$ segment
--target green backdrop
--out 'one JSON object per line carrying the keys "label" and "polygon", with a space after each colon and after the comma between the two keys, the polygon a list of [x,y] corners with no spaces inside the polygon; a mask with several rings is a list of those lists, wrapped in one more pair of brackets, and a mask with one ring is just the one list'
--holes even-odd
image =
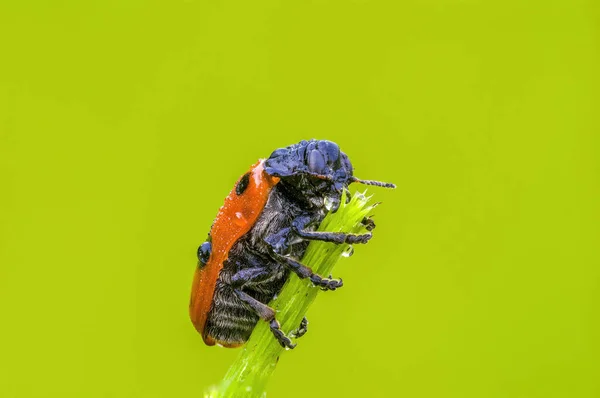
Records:
{"label": "green backdrop", "polygon": [[196,250],[233,183],[257,158],[268,156],[273,149],[313,137],[336,141],[353,161],[358,177],[396,182],[398,190],[370,189],[383,204],[376,210],[376,237],[335,269],[346,285],[339,291],[320,295],[309,314],[310,330],[294,351],[283,354],[268,391],[271,397],[599,397],[600,211],[599,111],[600,29],[597,1],[338,1],[6,1],[0,7],[0,397],[200,397],[205,387],[218,381],[239,351],[204,346],[188,319],[187,310]]}

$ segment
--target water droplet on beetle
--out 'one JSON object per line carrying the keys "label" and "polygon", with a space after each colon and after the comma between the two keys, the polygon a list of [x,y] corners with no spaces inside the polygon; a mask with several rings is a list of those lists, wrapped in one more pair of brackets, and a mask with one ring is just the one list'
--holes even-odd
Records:
{"label": "water droplet on beetle", "polygon": [[242,212],[236,212],[235,214],[235,218],[234,222],[238,225],[240,226],[244,226],[247,222],[247,221]]}
{"label": "water droplet on beetle", "polygon": [[347,249],[342,252],[342,256],[345,257],[349,257],[353,255],[354,253],[354,249],[352,245],[349,245]]}
{"label": "water droplet on beetle", "polygon": [[334,202],[331,198],[327,197],[325,197],[324,201],[324,205],[327,211],[331,211],[332,207],[333,209]]}

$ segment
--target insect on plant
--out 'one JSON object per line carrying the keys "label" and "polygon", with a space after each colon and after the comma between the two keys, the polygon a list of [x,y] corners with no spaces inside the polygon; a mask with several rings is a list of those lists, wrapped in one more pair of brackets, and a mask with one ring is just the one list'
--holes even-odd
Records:
{"label": "insect on plant", "polygon": [[[310,241],[315,240],[339,244],[368,243],[375,225],[371,218],[365,217],[362,221],[368,232],[363,234],[315,231],[328,213],[337,211],[344,196],[349,199],[349,184],[358,183],[395,189],[395,184],[355,178],[350,160],[335,143],[325,140],[310,140],[275,150],[267,159],[258,161],[240,178],[220,209],[206,240],[198,249],[198,264],[194,277],[189,310],[192,322],[207,345],[219,344],[225,347],[236,347],[245,344],[260,318],[269,323],[270,329],[281,346],[294,349],[293,341],[282,331],[273,309],[267,305],[281,290],[291,272],[308,279],[316,286],[324,290],[335,290],[343,285],[342,280],[319,275],[300,261]],[[291,334],[298,338],[306,332],[307,322],[305,317],[296,331]]]}

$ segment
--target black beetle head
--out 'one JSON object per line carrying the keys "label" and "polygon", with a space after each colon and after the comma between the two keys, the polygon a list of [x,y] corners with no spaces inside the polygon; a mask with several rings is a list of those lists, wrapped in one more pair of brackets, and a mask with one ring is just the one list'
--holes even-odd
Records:
{"label": "black beetle head", "polygon": [[[387,187],[394,187],[393,184],[380,183],[375,181],[364,181],[353,176],[353,168],[350,161],[345,153],[341,152],[339,146],[333,142],[325,140],[317,140],[313,139],[275,150],[265,162],[265,170],[268,174],[282,178],[280,184],[295,197],[318,207],[329,207],[335,212],[339,207],[343,191],[348,191],[348,185],[353,182],[359,182],[371,185],[377,185]],[[347,199],[351,198],[348,193]]]}
{"label": "black beetle head", "polygon": [[352,166],[348,158],[340,149],[338,145],[333,142],[325,140],[310,140],[275,150],[265,162],[265,171],[269,174],[281,178],[281,184],[298,199],[304,199],[314,205],[323,206],[325,202],[329,202],[334,211],[338,209],[343,189],[349,185],[352,174]]}
{"label": "black beetle head", "polygon": [[352,167],[346,155],[340,150],[338,145],[329,140],[314,140],[307,141],[302,141],[297,144],[275,150],[265,162],[265,169],[269,174],[280,177],[287,177],[300,174],[308,175],[325,179],[331,179],[342,180],[352,176]]}

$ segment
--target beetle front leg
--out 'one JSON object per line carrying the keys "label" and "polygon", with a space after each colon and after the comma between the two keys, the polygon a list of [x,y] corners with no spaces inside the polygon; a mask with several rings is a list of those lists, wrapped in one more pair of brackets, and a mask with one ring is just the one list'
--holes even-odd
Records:
{"label": "beetle front leg", "polygon": [[280,327],[280,323],[275,319],[275,310],[240,290],[234,289],[235,292],[239,298],[251,307],[261,319],[269,323],[270,329],[273,334],[282,347],[292,349],[297,345],[292,343],[291,339],[287,337]]}
{"label": "beetle front leg", "polygon": [[[306,216],[301,216],[293,220],[292,227],[293,232],[300,237],[307,240],[316,240],[340,244],[346,243],[351,244],[358,243],[362,244],[366,243],[371,239],[372,235],[370,232],[363,234],[352,234],[340,232],[331,232],[309,231],[304,229],[310,222],[310,218]],[[369,224],[365,224],[365,226],[369,226]]]}
{"label": "beetle front leg", "polygon": [[370,217],[364,217],[361,223],[369,232],[373,230],[376,226],[372,218]]}

